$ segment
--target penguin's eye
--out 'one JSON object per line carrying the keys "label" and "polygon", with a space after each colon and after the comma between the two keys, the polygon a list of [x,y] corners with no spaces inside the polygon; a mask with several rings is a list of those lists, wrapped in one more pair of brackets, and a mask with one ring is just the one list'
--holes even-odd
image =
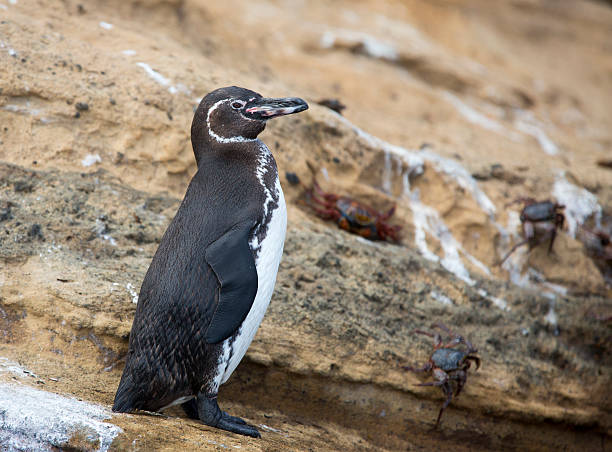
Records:
{"label": "penguin's eye", "polygon": [[232,108],[237,110],[243,108],[246,103],[242,101],[236,101],[238,100],[231,102],[231,106]]}

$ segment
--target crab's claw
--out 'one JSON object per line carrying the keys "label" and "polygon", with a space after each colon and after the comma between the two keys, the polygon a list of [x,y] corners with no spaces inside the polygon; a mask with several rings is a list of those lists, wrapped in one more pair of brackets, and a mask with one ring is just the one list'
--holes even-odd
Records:
{"label": "crab's claw", "polygon": [[[476,370],[480,369],[481,361],[480,357],[474,356],[469,355],[465,357],[465,360],[470,361],[474,361],[476,366]],[[474,352],[476,352],[475,350]]]}

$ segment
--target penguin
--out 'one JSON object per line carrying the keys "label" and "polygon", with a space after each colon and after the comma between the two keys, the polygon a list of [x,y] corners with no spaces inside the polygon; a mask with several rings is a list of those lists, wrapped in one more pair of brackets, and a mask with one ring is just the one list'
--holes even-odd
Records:
{"label": "penguin", "polygon": [[264,98],[254,91],[233,86],[214,90],[203,98],[194,115],[191,130],[191,139],[197,165],[197,171],[174,218],[163,237],[142,283],[129,340],[129,348],[123,373],[114,399],[113,412],[130,412],[134,410],[159,411],[180,404],[188,415],[210,426],[251,437],[260,437],[257,428],[220,410],[217,401],[218,387],[226,382],[245,354],[262,320],[272,295],[283,250],[287,219],[285,202],[274,157],[258,136],[265,128],[266,120],[307,110],[308,104],[300,98]]}

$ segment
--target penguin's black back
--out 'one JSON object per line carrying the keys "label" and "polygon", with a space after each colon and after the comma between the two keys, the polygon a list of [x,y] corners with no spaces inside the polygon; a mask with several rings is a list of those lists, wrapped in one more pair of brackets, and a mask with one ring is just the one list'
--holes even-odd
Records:
{"label": "penguin's black back", "polygon": [[249,147],[260,146],[261,142],[235,143],[233,151],[198,163],[200,168],[192,180],[177,214],[164,235],[143,282],[130,336],[126,365],[114,400],[113,411],[128,412],[137,409],[156,411],[182,397],[197,394],[216,371],[221,351],[221,344],[208,344],[204,337],[219,300],[219,281],[205,259],[205,249],[239,221],[252,221],[254,225],[262,220],[265,195],[255,173],[248,169],[256,166],[257,153]]}

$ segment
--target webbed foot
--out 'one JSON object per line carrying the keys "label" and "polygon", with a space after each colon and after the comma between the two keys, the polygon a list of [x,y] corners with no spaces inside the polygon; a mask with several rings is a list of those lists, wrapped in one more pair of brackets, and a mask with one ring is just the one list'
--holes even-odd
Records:
{"label": "webbed foot", "polygon": [[242,419],[221,411],[218,406],[217,401],[217,395],[211,396],[199,392],[197,399],[198,417],[204,424],[224,430],[256,438],[261,436],[258,430],[253,426],[248,424]]}

